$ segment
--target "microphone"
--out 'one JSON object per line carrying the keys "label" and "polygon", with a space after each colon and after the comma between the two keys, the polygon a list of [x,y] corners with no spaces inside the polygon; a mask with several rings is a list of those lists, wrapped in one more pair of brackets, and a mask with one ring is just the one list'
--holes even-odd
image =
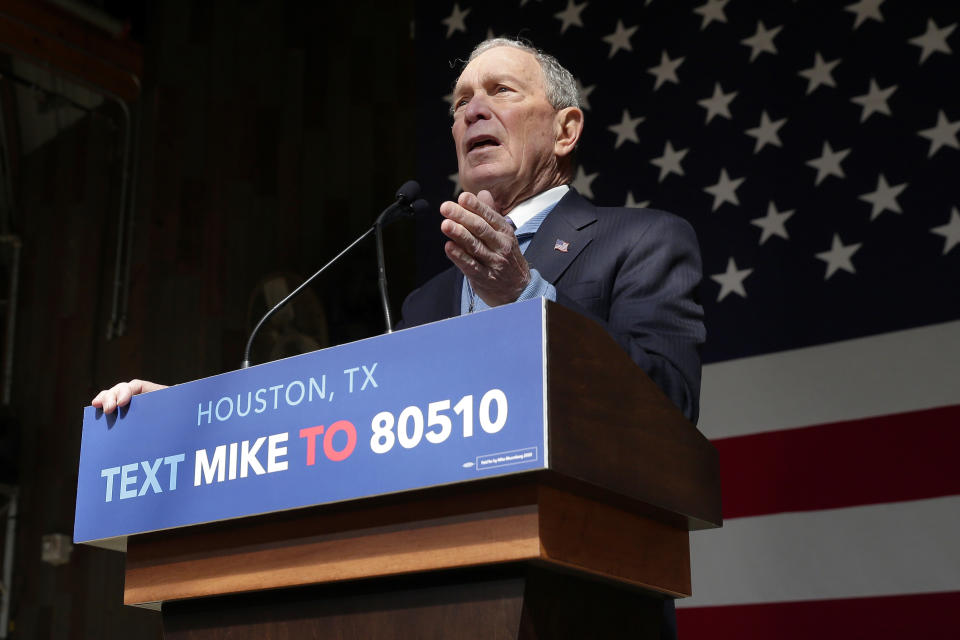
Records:
{"label": "microphone", "polygon": [[385,209],[377,218],[374,224],[385,226],[395,220],[413,213],[408,207],[417,200],[421,190],[420,186],[414,179],[406,182],[397,190],[395,202]]}
{"label": "microphone", "polygon": [[376,233],[378,244],[378,262],[381,284],[381,294],[387,315],[388,332],[392,331],[386,297],[386,285],[381,234],[381,229],[396,220],[429,210],[429,205],[424,199],[416,199],[420,192],[420,185],[412,180],[403,184],[397,192],[395,202],[386,208],[376,219],[373,225],[278,303],[262,317],[251,332],[245,348],[241,368],[245,369],[250,366],[250,353],[253,341],[263,324],[279,310],[300,293],[318,276],[372,233]]}
{"label": "microphone", "polygon": [[414,181],[409,181],[400,187],[396,195],[397,201],[386,209],[376,220],[374,224],[378,269],[378,284],[386,329],[385,333],[392,333],[393,327],[389,302],[385,269],[385,261],[382,234],[382,228],[393,221],[402,217],[412,216],[429,209],[429,205],[425,199],[416,199],[420,191],[420,185]]}

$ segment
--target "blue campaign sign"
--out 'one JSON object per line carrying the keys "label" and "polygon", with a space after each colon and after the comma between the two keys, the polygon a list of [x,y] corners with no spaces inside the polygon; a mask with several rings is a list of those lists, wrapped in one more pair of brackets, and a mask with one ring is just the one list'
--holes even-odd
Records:
{"label": "blue campaign sign", "polygon": [[108,416],[88,406],[84,413],[74,538],[77,543],[104,541],[133,534],[521,472],[546,467],[544,302],[536,299],[203,379],[135,397],[125,411]]}

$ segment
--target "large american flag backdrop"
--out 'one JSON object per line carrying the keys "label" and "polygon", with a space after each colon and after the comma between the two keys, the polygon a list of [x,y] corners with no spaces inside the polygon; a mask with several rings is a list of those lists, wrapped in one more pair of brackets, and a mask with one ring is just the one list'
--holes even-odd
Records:
{"label": "large american flag backdrop", "polygon": [[[683,0],[462,2],[420,3],[414,28],[418,51],[419,175],[433,201],[450,198],[456,190],[456,167],[446,110],[457,61],[487,35],[519,36],[558,56],[579,81],[587,122],[574,186],[598,204],[650,206],[678,213],[696,227],[702,248],[705,277],[700,291],[708,325],[700,428],[720,449],[726,526],[692,536],[694,597],[678,603],[680,634],[690,638],[960,637],[960,325],[960,1]],[[422,250],[440,263],[439,240],[431,236]]]}

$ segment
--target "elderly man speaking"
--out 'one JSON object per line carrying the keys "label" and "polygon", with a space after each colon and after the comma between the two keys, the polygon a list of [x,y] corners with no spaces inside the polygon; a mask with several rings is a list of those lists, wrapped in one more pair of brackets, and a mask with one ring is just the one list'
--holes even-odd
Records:
{"label": "elderly man speaking", "polygon": [[[699,248],[692,228],[684,220],[662,211],[596,208],[568,186],[573,174],[572,155],[585,125],[574,78],[556,59],[521,42],[499,38],[480,43],[471,54],[453,91],[453,135],[463,190],[456,202],[443,202],[441,230],[449,239],[444,250],[454,266],[409,295],[402,308],[405,327],[542,295],[599,321],[649,376],[694,423],[698,414],[700,375],[699,348],[705,337],[701,308],[693,296],[701,278]],[[673,602],[665,600],[661,638],[676,638]]]}
{"label": "elderly man speaking", "polygon": [[597,320],[692,421],[697,419],[700,376],[699,347],[705,338],[701,307],[693,298],[702,273],[697,242],[691,227],[682,219],[662,211],[595,207],[566,185],[573,179],[572,154],[584,128],[574,77],[553,58],[519,41],[498,38],[485,41],[474,49],[454,88],[452,131],[458,159],[460,182],[464,190],[456,202],[443,202],[441,230],[449,239],[444,249],[454,266],[412,293],[403,304],[403,326],[411,326],[515,301],[544,296]]}
{"label": "elderly man speaking", "polygon": [[[454,266],[413,292],[403,304],[403,326],[411,326],[541,295],[597,320],[690,420],[697,422],[700,380],[699,348],[705,337],[701,308],[693,296],[701,278],[699,248],[692,228],[682,219],[661,211],[595,207],[568,186],[573,174],[572,155],[585,125],[574,78],[556,59],[521,42],[499,38],[480,43],[471,54],[452,92],[453,135],[463,190],[456,202],[443,202],[441,230],[449,239],[444,250]],[[665,601],[661,638],[677,636],[672,600]]]}

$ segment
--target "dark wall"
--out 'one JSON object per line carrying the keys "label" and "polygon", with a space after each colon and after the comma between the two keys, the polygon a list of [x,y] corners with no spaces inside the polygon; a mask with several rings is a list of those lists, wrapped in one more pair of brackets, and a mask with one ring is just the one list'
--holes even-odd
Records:
{"label": "dark wall", "polygon": [[56,568],[41,562],[41,536],[54,533],[71,535],[80,437],[80,408],[88,402],[104,334],[103,301],[109,293],[109,268],[116,235],[117,196],[115,184],[119,171],[116,130],[107,119],[89,116],[63,131],[52,140],[23,158],[18,182],[20,218],[17,231],[23,243],[11,413],[16,417],[20,429],[19,508],[11,618],[15,638],[120,637],[120,630],[152,629],[152,616],[122,606],[122,555],[77,548],[68,564]]}
{"label": "dark wall", "polygon": [[[122,555],[78,546],[68,564],[56,568],[40,562],[41,535],[72,530],[82,408],[98,389],[137,376],[174,384],[238,367],[249,326],[264,304],[259,285],[270,273],[304,278],[361,233],[392,198],[397,186],[414,175],[413,112],[412,0],[384,3],[360,0],[341,7],[294,1],[195,2],[172,0],[150,4],[144,21],[145,53],[130,306],[127,334],[107,342],[105,338],[112,289],[120,169],[116,134],[101,117],[86,117],[22,160],[18,191],[23,257],[12,412],[20,425],[21,495],[12,614],[16,638],[158,638],[157,614],[122,606]],[[317,283],[309,300],[297,307],[303,333],[322,343],[337,343],[380,333],[382,321],[376,295],[375,256],[371,242]],[[413,282],[412,229],[398,225],[387,232],[391,288],[396,307]]]}

